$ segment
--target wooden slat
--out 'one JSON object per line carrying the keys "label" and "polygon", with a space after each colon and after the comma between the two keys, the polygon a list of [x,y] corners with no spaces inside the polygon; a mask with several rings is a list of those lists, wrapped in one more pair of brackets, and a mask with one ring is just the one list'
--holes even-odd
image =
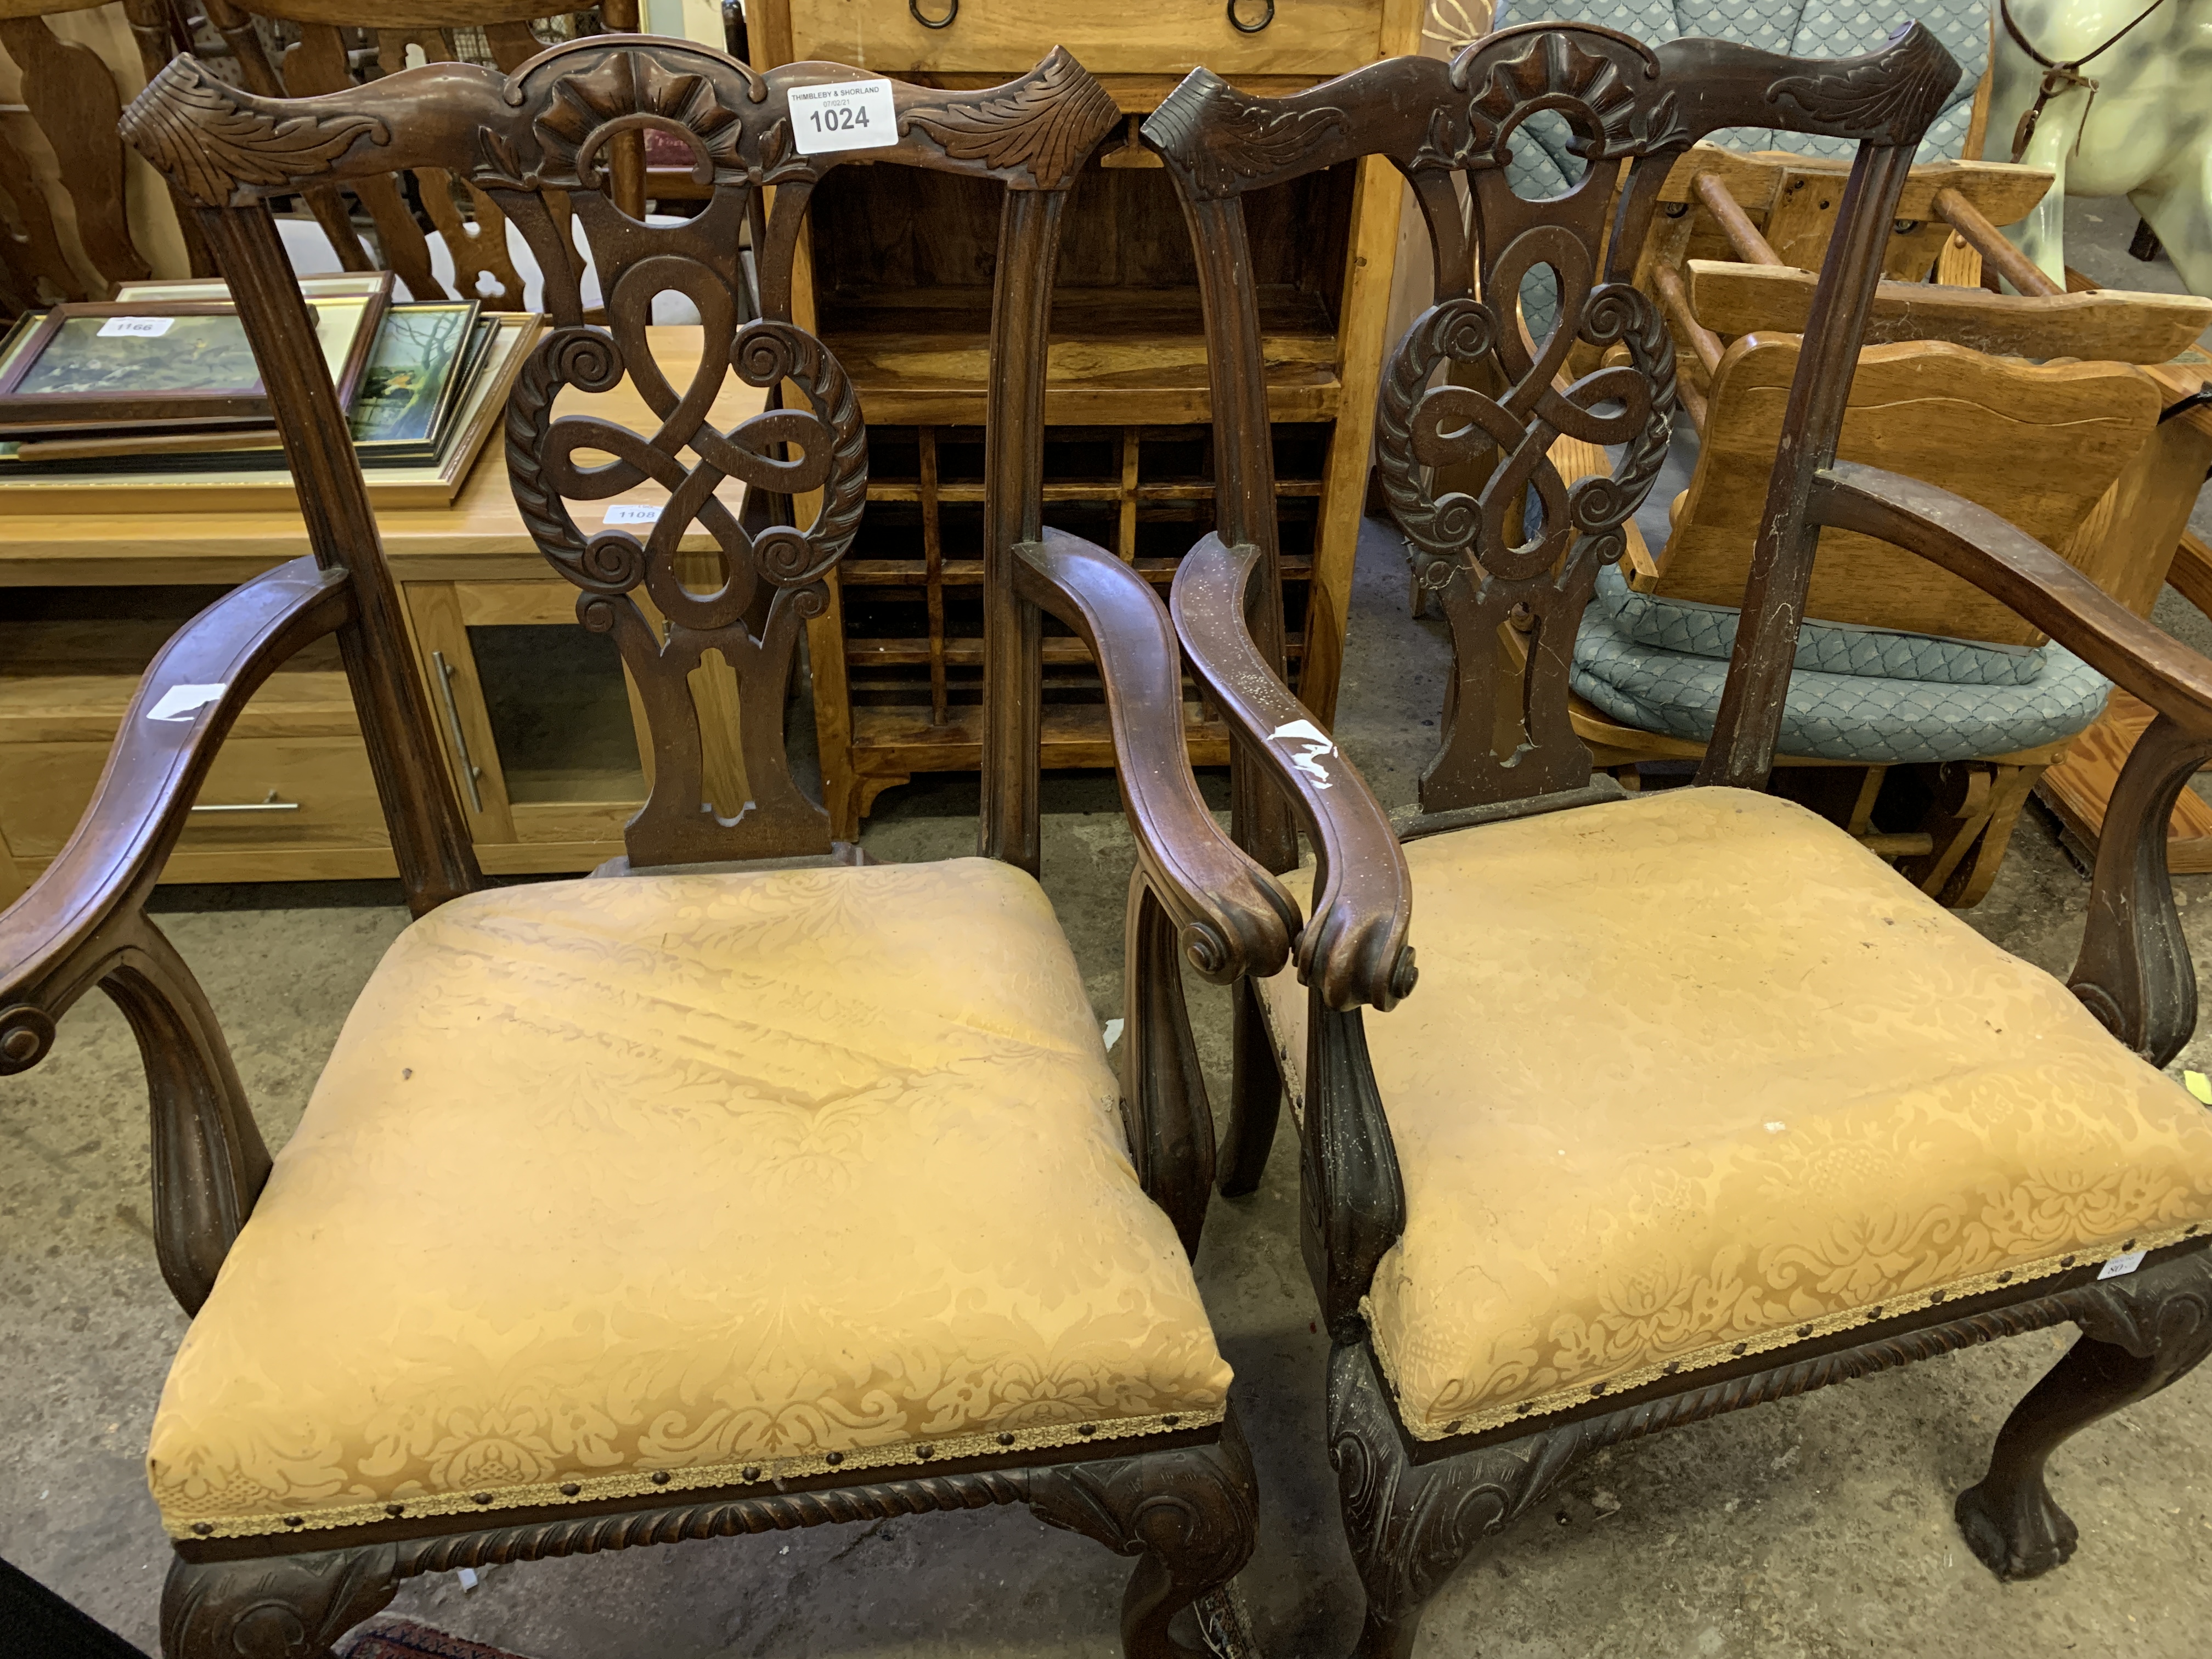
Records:
{"label": "wooden slat", "polygon": [[1717,173],[1701,173],[1692,181],[1695,195],[1713,216],[1742,261],[1760,266],[1784,264],[1735,201]]}
{"label": "wooden slat", "polygon": [[[1936,217],[1936,196],[1944,189],[1954,190],[1995,224],[2010,224],[2026,216],[2050,190],[2053,175],[2045,168],[2000,162],[1948,161],[1918,164],[1911,169],[1900,198],[1898,218],[1910,222]],[[1820,158],[1777,151],[1745,153],[1701,142],[1676,162],[1659,195],[1662,203],[1688,203],[1694,198],[1695,181],[1701,173],[1714,173],[1735,200],[1753,214],[1765,214],[1774,204],[1774,194],[1787,175],[1832,173],[1839,188],[1851,165],[1850,158]]]}
{"label": "wooden slat", "polygon": [[2051,296],[2065,292],[2002,234],[1994,221],[1984,213],[1979,206],[1957,190],[1948,188],[1937,191],[1934,204],[1936,214],[1980,254],[1985,268],[2010,283],[2025,295]]}
{"label": "wooden slat", "polygon": [[[1993,294],[1984,289],[1884,281],[1877,290],[1865,337],[1868,345],[1918,340],[1942,340],[1990,355],[2043,359],[2063,356],[2091,361],[2146,364],[2169,362],[2212,325],[2212,300],[2193,295],[2114,291],[2044,297]],[[1796,267],[1693,260],[1689,262],[1688,307],[1698,324],[1730,338],[1759,331],[1802,331],[1817,280],[1814,273]]]}
{"label": "wooden slat", "polygon": [[[2062,554],[2101,552],[2142,559],[2142,549],[2075,549],[2077,529],[2153,433],[2162,398],[2145,371],[2114,363],[2033,367],[1936,342],[1869,347],[1862,353],[1841,436],[1840,456],[1949,489],[1996,513]],[[1729,607],[1741,604],[1756,524],[1764,508],[1777,438],[1800,352],[1796,337],[1750,335],[1732,344],[1720,366],[1695,474],[1663,558],[1658,592]],[[2002,603],[1924,560],[1862,535],[1823,532],[1804,614],[1820,619],[2016,645],[2040,645],[2044,637]],[[2118,574],[2109,569],[2087,573],[2105,586]]]}
{"label": "wooden slat", "polygon": [[927,658],[931,668],[932,722],[943,725],[947,714],[946,653],[944,599],[944,565],[939,510],[940,493],[936,428],[924,427],[918,429],[920,481],[928,628]]}

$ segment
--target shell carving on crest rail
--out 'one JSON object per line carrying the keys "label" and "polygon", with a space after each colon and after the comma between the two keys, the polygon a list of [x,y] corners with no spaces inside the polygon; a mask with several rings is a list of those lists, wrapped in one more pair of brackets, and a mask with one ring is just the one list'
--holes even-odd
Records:
{"label": "shell carving on crest rail", "polygon": [[744,173],[747,166],[741,151],[747,128],[740,108],[765,101],[768,88],[757,73],[736,59],[712,52],[679,52],[694,64],[672,68],[663,50],[634,49],[610,52],[587,67],[558,75],[541,93],[527,75],[507,92],[509,102],[537,106],[532,124],[548,177],[592,189],[604,186],[598,161],[610,139],[622,131],[646,128],[669,132],[690,144],[696,156],[695,182],[711,183],[718,172]]}
{"label": "shell carving on crest rail", "polygon": [[1479,41],[1455,58],[1448,74],[1452,86],[1474,93],[1464,112],[1465,126],[1455,133],[1440,110],[1419,160],[1431,165],[1504,167],[1509,163],[1510,138],[1516,126],[1540,110],[1557,110],[1566,115],[1574,131],[1570,148],[1590,163],[1642,154],[1677,140],[1673,94],[1646,103],[1641,85],[1658,78],[1658,64],[1648,48],[1628,37],[1601,30],[1546,28]]}

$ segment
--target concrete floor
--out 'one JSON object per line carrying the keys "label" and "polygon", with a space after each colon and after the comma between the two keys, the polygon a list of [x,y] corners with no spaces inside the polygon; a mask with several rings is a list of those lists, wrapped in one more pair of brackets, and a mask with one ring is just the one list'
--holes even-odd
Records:
{"label": "concrete floor", "polygon": [[[2043,1581],[2000,1586],[1964,1550],[1949,1516],[1953,1494],[1978,1478],[1996,1424],[2072,1336],[2061,1330],[1955,1355],[1602,1452],[1434,1600],[1419,1651],[1425,1656],[1755,1656],[2203,1655],[2212,1616],[2212,1368],[2081,1436],[2053,1460],[2053,1489],[2083,1534],[2075,1561]],[[143,1083],[127,1029],[101,998],[69,1016],[55,1059],[0,1091],[0,1552],[150,1652],[167,1548],[143,1480],[141,1455],[164,1370],[186,1323],[162,1285],[152,1254]],[[412,1581],[392,1611],[544,1659],[738,1659],[738,1656],[1109,1656],[1125,1564],[1018,1510],[945,1516],[502,1568],[465,1592],[453,1574]],[[1256,1199],[1214,1206],[1198,1275],[1228,1357],[1262,1482],[1262,1542],[1240,1586],[1267,1653],[1298,1658],[1343,1652],[1356,1631],[1358,1601],[1321,1440],[1323,1342],[1295,1242],[1296,1160],[1285,1133]],[[164,890],[161,917],[223,1015],[240,1071],[272,1146],[284,1141],[359,987],[406,920],[391,884]],[[1434,734],[1447,657],[1437,627],[1408,622],[1396,542],[1372,528],[1363,549],[1338,737],[1389,805],[1409,802]],[[1109,780],[1066,775],[1048,785],[1044,877],[1103,1019],[1119,1012],[1121,906],[1132,850]],[[2063,973],[2077,938],[2087,886],[2039,811],[2024,822],[1996,893],[1969,920],[2025,958]],[[887,794],[865,836],[878,857],[905,861],[972,848],[974,784],[949,778]],[[1217,1101],[1224,1085],[1225,996],[1194,982],[1191,1000]],[[2212,877],[2179,883],[2198,962],[2212,963]],[[2212,625],[2169,593],[2160,622],[2209,652]],[[2177,1064],[2212,1070],[2212,1024]]]}

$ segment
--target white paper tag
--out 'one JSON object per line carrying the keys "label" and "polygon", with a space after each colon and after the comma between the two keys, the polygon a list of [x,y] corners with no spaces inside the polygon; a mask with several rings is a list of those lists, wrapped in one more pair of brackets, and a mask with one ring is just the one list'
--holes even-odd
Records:
{"label": "white paper tag", "polygon": [[2098,1279],[2101,1280],[2131,1273],[2138,1268],[2145,1258],[2147,1251],[2136,1250],[2117,1255],[2105,1262],[2099,1272]]}
{"label": "white paper tag", "polygon": [[169,331],[175,319],[171,317],[118,316],[107,319],[97,331],[100,337],[159,337]]}
{"label": "white paper tag", "polygon": [[1116,1018],[1104,1022],[1102,1033],[1104,1047],[1109,1051],[1118,1043],[1124,1028],[1124,1019]]}
{"label": "white paper tag", "polygon": [[656,523],[663,510],[660,506],[637,504],[620,504],[608,507],[603,521],[607,525],[646,525]]}
{"label": "white paper tag", "polygon": [[170,687],[147,713],[146,718],[155,720],[179,721],[189,720],[202,708],[218,700],[228,690],[228,683],[207,684],[181,684]]}
{"label": "white paper tag", "polygon": [[1314,787],[1324,790],[1333,787],[1328,772],[1320,763],[1320,758],[1337,752],[1332,740],[1310,720],[1299,720],[1279,726],[1269,734],[1271,739],[1300,746],[1303,751],[1291,757],[1294,768],[1314,780]]}
{"label": "white paper tag", "polygon": [[890,80],[878,78],[829,85],[792,88],[787,94],[787,106],[798,149],[805,155],[892,146],[897,142],[896,122]]}

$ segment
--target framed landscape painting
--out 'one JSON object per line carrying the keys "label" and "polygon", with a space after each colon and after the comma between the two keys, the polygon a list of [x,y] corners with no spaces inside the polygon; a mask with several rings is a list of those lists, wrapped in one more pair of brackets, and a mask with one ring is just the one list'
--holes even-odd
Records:
{"label": "framed landscape painting", "polygon": [[[32,325],[0,367],[0,426],[21,428],[269,419],[270,407],[244,328],[233,304],[212,300],[199,302],[143,301],[58,305]],[[313,297],[307,303],[341,400],[354,395],[385,308],[380,295]]]}

